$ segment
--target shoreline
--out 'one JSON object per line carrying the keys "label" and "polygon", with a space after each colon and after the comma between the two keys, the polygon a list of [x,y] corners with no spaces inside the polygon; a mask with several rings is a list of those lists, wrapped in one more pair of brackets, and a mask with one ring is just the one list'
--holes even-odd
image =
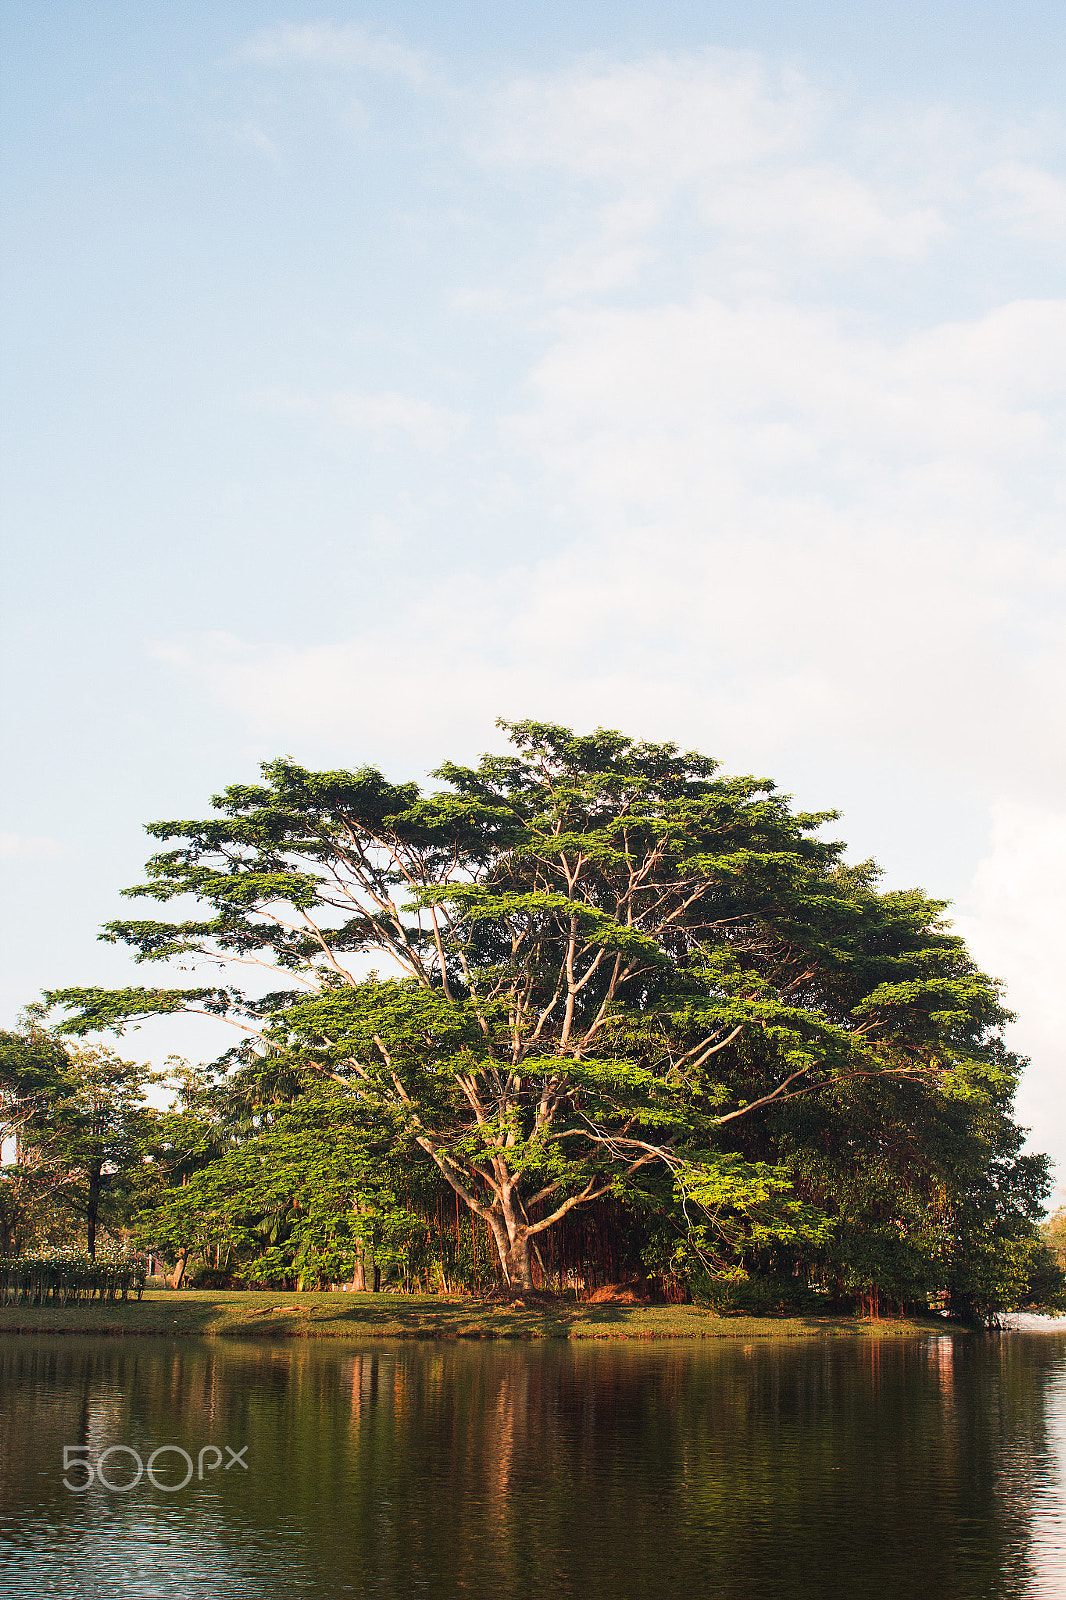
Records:
{"label": "shoreline", "polygon": [[639,1341],[822,1337],[911,1337],[974,1331],[969,1326],[935,1317],[872,1320],[849,1316],[721,1316],[695,1305],[643,1305],[560,1302],[509,1305],[447,1296],[407,1296],[341,1292],[148,1290],[141,1301],[0,1307],[0,1336],[25,1334],[338,1340],[412,1339],[433,1341],[524,1340]]}

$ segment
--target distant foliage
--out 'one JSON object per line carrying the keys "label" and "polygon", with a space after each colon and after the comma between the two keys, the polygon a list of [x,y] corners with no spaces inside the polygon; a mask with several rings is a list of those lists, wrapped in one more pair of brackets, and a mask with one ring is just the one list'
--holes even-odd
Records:
{"label": "distant foliage", "polygon": [[1060,1266],[1066,1268],[1066,1207],[1058,1207],[1041,1227],[1041,1234],[1044,1242],[1055,1258]]}

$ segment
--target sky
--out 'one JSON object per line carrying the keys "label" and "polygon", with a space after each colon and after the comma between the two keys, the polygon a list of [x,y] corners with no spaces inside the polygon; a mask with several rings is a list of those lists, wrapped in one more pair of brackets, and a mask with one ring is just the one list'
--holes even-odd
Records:
{"label": "sky", "polygon": [[[1029,1057],[1018,1114],[1066,1179],[1065,1047],[1059,1023],[1066,882],[1064,552],[1066,355],[1066,36],[1050,4],[630,3],[443,4],[40,3],[0,4],[0,511],[4,532],[1,1026],[46,987],[145,980],[123,951],[96,941],[149,852],[145,821],[205,814],[210,795],[282,752],[311,767],[375,765],[399,779],[502,746],[494,719],[532,717],[678,743],[775,781],[803,807],[837,807],[852,858],[876,857],[890,887],[920,885],[939,898],[1017,1014],[1011,1044]],[[216,1053],[193,1023],[169,1021],[127,1036],[122,1050],[142,1058]]]}

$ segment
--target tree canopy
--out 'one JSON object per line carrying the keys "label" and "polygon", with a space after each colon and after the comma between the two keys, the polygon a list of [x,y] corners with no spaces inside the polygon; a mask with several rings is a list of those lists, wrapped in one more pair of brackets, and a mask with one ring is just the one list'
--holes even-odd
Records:
{"label": "tree canopy", "polygon": [[[161,848],[128,896],[157,904],[161,915],[109,923],[103,937],[132,947],[140,963],[173,964],[194,975],[193,986],[55,991],[68,1032],[120,1029],[132,1019],[181,1010],[226,1018],[243,1034],[229,1062],[256,1082],[327,1085],[351,1123],[428,1158],[462,1205],[489,1226],[508,1283],[528,1290],[537,1242],[575,1211],[615,1196],[673,1213],[680,1248],[713,1275],[747,1252],[825,1253],[848,1160],[839,1125],[858,1115],[880,1135],[907,1106],[972,1126],[978,1108],[1006,1119],[1019,1065],[1005,1048],[1003,998],[944,920],[945,904],[918,890],[881,892],[873,863],[851,865],[825,831],[837,814],[797,812],[769,779],[723,776],[711,758],[601,730],[584,737],[552,724],[505,723],[513,753],[437,768],[438,789],[391,783],[375,768],[313,773],[286,757],[264,764],[260,784],[235,784],[213,799],[210,817],[149,824]],[[950,1251],[948,1209],[933,1217],[925,1191],[918,1204],[934,1255]],[[1018,1227],[1030,1237],[1047,1163],[1030,1173]],[[985,1162],[1018,1157],[978,1138]],[[197,914],[168,921],[164,908],[193,901]]]}

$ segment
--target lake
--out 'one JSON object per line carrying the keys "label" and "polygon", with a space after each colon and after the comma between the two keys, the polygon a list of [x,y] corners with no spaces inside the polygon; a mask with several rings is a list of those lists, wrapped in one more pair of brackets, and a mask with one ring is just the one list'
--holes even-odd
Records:
{"label": "lake", "polygon": [[1066,1595],[1066,1332],[997,1335],[597,1344],[252,1342],[0,1336],[0,1596],[272,1597],[555,1596],[585,1600],[720,1596],[748,1600],[934,1596],[937,1600]]}

